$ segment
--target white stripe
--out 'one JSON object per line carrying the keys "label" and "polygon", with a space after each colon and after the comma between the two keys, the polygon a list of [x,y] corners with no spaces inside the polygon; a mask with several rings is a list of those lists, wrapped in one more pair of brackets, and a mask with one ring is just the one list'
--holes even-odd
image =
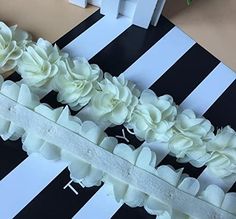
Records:
{"label": "white stripe", "polygon": [[[145,89],[151,86],[159,78],[181,57],[196,43],[178,28],[175,27],[171,30],[151,48],[132,65],[124,72],[126,78],[137,83],[140,89]],[[111,218],[121,206],[120,204],[114,201],[110,201],[110,196],[107,196],[108,191],[102,187],[84,206],[73,218],[84,218],[81,216],[91,215],[91,212],[95,212],[100,218],[107,219]],[[105,207],[100,205],[101,199],[103,203],[111,203],[111,207],[110,204]],[[161,152],[166,155],[166,148],[162,147],[163,151]],[[107,211],[107,208],[110,208],[114,211]],[[160,153],[159,147],[158,154]],[[136,76],[140,75],[140,77]],[[93,208],[90,207],[93,206]],[[82,213],[79,212],[82,211]]]}
{"label": "white stripe", "polygon": [[197,114],[202,115],[207,111],[210,107],[222,94],[230,85],[235,79],[236,77],[235,73],[230,69],[227,67],[222,63],[220,63],[205,79],[183,102],[181,105],[182,108],[188,108],[194,110]]}
{"label": "white stripe", "polygon": [[22,208],[26,205],[47,186],[62,170],[66,168],[67,164],[61,161],[55,162],[44,159],[40,154],[32,154],[20,164],[9,174],[2,180],[0,182],[0,204],[1,202],[0,218],[9,219],[13,218]]}
{"label": "white stripe", "polygon": [[157,80],[182,56],[193,46],[195,42],[182,31],[178,27],[174,27],[150,49],[125,71],[125,77],[130,80],[136,83],[141,90],[147,89]]}
{"label": "white stripe", "polygon": [[[74,215],[73,219],[98,218],[104,219],[107,218],[111,218],[114,214],[122,205],[122,203],[120,203],[116,202],[113,192],[113,189],[111,185],[105,184],[94,194],[94,196],[76,213],[78,214]],[[99,211],[96,210],[99,209]]]}
{"label": "white stripe", "polygon": [[[0,200],[9,200],[5,202],[0,201],[2,207],[6,211],[0,211],[0,215],[6,212],[13,217],[21,210],[39,193],[66,167],[59,164],[50,162],[40,157],[36,156],[31,156],[27,158],[4,178],[0,183],[0,191],[3,191],[0,194]],[[80,35],[62,50],[68,52],[73,56],[81,56],[90,59],[131,25],[130,19],[122,17],[113,21],[104,17],[97,22],[92,26]],[[37,183],[36,185],[41,185],[36,188],[33,182],[24,177],[25,175],[30,176],[30,171],[33,167],[37,167],[38,171],[33,178]],[[16,181],[18,185],[24,185],[26,189],[18,189],[16,185]],[[8,194],[13,194],[11,191],[15,191],[15,188],[19,192],[14,192],[14,197]],[[48,167],[44,169],[44,163],[47,163]],[[16,205],[13,200],[18,200]],[[0,218],[7,218],[6,216]],[[39,164],[42,163],[42,166]]]}
{"label": "white stripe", "polygon": [[117,19],[104,16],[103,18],[98,21],[92,26],[84,32],[78,37],[74,39],[71,43],[64,47],[63,51],[68,53],[73,57],[84,57],[88,59],[90,59],[106,46],[111,42],[123,32],[130,26],[131,26],[131,22],[130,19],[122,16]]}

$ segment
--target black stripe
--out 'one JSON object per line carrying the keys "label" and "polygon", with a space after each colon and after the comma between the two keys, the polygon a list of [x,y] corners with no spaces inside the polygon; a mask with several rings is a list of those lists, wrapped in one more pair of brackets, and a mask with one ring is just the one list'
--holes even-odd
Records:
{"label": "black stripe", "polygon": [[169,31],[175,26],[165,18],[161,16],[159,23],[157,27],[151,26],[147,30],[134,25],[131,26],[112,42],[108,45],[91,59],[90,62],[98,64],[103,71],[111,73],[113,75],[117,76],[125,70],[131,65],[142,55],[149,49]]}
{"label": "black stripe", "polygon": [[61,107],[66,105],[64,104],[63,104],[57,101],[57,92],[53,91],[52,91],[48,93],[45,97],[40,100],[41,103],[45,103],[50,105],[52,108],[56,108]]}
{"label": "black stripe", "polygon": [[86,19],[81,23],[75,27],[59,39],[54,43],[57,44],[59,48],[63,48],[77,37],[82,33],[85,31],[95,23],[103,17],[103,15],[101,15],[99,9],[98,11],[94,13]]}
{"label": "black stripe", "polygon": [[136,138],[135,135],[129,133],[126,128],[122,125],[118,125],[120,126],[116,126],[107,128],[105,132],[106,132],[108,136],[123,136],[122,132],[122,128],[124,130],[125,136],[128,140],[128,143],[127,140],[123,139],[124,138],[117,137],[118,142],[121,143],[130,144],[134,146],[136,148],[137,148],[141,145],[142,145],[144,141],[141,141]]}
{"label": "black stripe", "polygon": [[10,80],[14,82],[20,81],[22,78],[17,72],[15,72],[13,73],[6,78],[5,80]]}
{"label": "black stripe", "polygon": [[210,120],[215,127],[216,128],[220,128],[229,125],[235,130],[236,130],[236,118],[235,114],[236,110],[235,98],[236,96],[236,81],[234,81],[218,99],[207,111],[204,115],[206,118]]}
{"label": "black stripe", "polygon": [[236,181],[230,189],[229,192],[236,192]]}
{"label": "black stripe", "polygon": [[15,141],[6,141],[4,142],[0,137],[0,180],[2,179],[18,165],[27,157],[27,155],[22,149],[22,147],[21,140]]}
{"label": "black stripe", "polygon": [[86,188],[82,188],[79,184],[75,183],[70,184],[76,189],[76,191],[80,194],[76,195],[70,188],[62,189],[70,180],[69,172],[67,168],[55,179],[37,196],[33,200],[15,217],[16,219],[35,218],[53,218],[62,219],[71,218],[77,213],[78,209],[82,208],[86,202],[98,191],[99,187]]}
{"label": "black stripe", "polygon": [[[62,104],[62,103],[57,101],[57,95],[58,93],[54,91],[52,91],[48,93],[45,97],[40,100],[41,103],[45,103],[49,105],[53,108],[56,109],[54,108],[64,107],[68,105],[66,104]],[[75,115],[79,112],[78,111],[74,111],[71,109],[70,108],[71,115]]]}
{"label": "black stripe", "polygon": [[112,218],[113,219],[122,219],[127,218],[134,219],[132,218],[139,219],[155,219],[156,217],[156,216],[148,214],[144,208],[143,207],[131,208],[125,204],[116,212]]}
{"label": "black stripe", "polygon": [[151,88],[158,96],[166,94],[170,94],[174,99],[177,104],[180,104],[205,78],[220,62],[212,55],[204,49],[198,44],[195,44],[192,48],[183,55],[164,75],[151,86]]}

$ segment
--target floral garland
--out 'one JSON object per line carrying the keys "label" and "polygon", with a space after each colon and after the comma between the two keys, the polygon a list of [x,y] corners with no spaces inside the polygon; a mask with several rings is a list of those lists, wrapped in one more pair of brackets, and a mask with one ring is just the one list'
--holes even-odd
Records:
{"label": "floral garland", "polygon": [[115,198],[117,202],[123,202],[132,207],[144,207],[148,213],[163,219],[180,218],[186,218],[190,219],[199,218],[221,218],[236,219],[236,210],[234,204],[236,200],[236,193],[226,193],[219,187],[215,185],[210,185],[203,190],[200,190],[200,184],[198,180],[182,173],[183,169],[175,170],[171,166],[163,165],[156,168],[156,154],[147,147],[140,147],[134,150],[133,146],[125,144],[119,144],[116,138],[107,136],[105,132],[93,122],[89,121],[82,122],[77,116],[71,116],[68,106],[54,109],[44,104],[40,103],[39,97],[32,93],[29,87],[24,84],[20,85],[11,81],[4,81],[0,75],[0,131],[1,137],[5,140],[15,140],[22,137],[23,148],[29,156],[32,153],[41,153],[46,159],[55,160],[63,160],[68,163],[70,175],[74,182],[82,183],[85,187],[98,186],[103,182],[112,186]]}
{"label": "floral garland", "polygon": [[170,153],[176,157],[179,162],[189,162],[196,167],[200,167],[206,165],[217,177],[226,177],[236,173],[236,158],[234,155],[236,151],[236,134],[234,130],[228,126],[218,130],[214,133],[214,128],[210,122],[203,117],[197,117],[195,113],[189,109],[181,111],[173,101],[172,97],[168,95],[157,97],[153,91],[149,90],[139,91],[135,84],[127,80],[123,74],[118,77],[114,77],[107,73],[103,74],[102,70],[95,64],[90,65],[86,59],[82,58],[72,58],[67,54],[60,51],[56,45],[52,46],[47,40],[39,39],[36,43],[32,42],[28,34],[15,26],[9,28],[2,22],[0,22],[0,73],[2,74],[10,70],[14,70],[22,76],[22,81],[36,91],[50,88],[58,92],[58,101],[67,104],[74,110],[78,110],[85,106],[90,108],[94,120],[97,124],[104,123],[112,125],[119,125],[124,124],[128,129],[132,129],[136,137],[147,142],[153,142],[157,141],[167,143]]}

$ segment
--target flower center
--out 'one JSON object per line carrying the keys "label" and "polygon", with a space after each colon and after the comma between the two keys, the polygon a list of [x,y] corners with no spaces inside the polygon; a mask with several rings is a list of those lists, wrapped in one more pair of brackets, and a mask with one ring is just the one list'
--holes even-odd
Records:
{"label": "flower center", "polygon": [[114,98],[112,98],[111,100],[111,104],[114,108],[119,102],[119,100]]}

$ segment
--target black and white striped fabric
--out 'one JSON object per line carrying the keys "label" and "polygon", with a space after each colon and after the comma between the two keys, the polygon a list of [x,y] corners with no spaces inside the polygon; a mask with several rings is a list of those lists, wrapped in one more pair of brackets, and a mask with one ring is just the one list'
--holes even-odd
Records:
{"label": "black and white striped fabric", "polygon": [[[236,107],[234,99],[236,92],[236,75],[232,71],[165,18],[162,16],[157,27],[151,27],[146,30],[130,24],[126,18],[115,20],[110,20],[96,12],[56,42],[59,47],[75,56],[84,56],[89,59],[91,63],[96,63],[104,70],[116,76],[124,72],[126,77],[136,83],[141,90],[150,88],[158,95],[169,94],[173,96],[176,103],[185,108],[191,108],[200,115],[207,117],[215,126],[219,128],[229,124],[236,130]],[[71,182],[65,163],[48,161],[36,154],[29,157],[23,152],[20,141],[13,142],[0,140],[0,218],[4,219],[13,218],[20,218],[24,219],[33,218],[50,218],[65,219],[69,218],[92,219],[105,219],[112,218],[116,219],[131,218],[156,218],[148,213],[142,208],[130,208],[120,203],[116,203],[113,197],[107,195],[111,188],[103,185],[100,187],[84,188],[79,184]],[[150,144],[151,148],[157,152],[159,164],[170,164],[176,169],[184,167],[184,172],[204,182],[205,177],[208,177],[205,168],[195,168],[188,164],[177,163],[174,158],[168,155],[166,149],[160,145]],[[51,92],[41,100],[55,107],[61,106],[56,101],[56,93]],[[107,128],[107,133],[112,136],[122,135],[122,126]],[[145,143],[139,141],[132,135],[126,132],[126,136],[133,145],[137,147]],[[236,192],[235,186],[231,180],[223,189],[226,191]],[[8,78],[18,82],[19,76],[14,74]],[[222,185],[222,181],[212,178],[213,183]]]}

